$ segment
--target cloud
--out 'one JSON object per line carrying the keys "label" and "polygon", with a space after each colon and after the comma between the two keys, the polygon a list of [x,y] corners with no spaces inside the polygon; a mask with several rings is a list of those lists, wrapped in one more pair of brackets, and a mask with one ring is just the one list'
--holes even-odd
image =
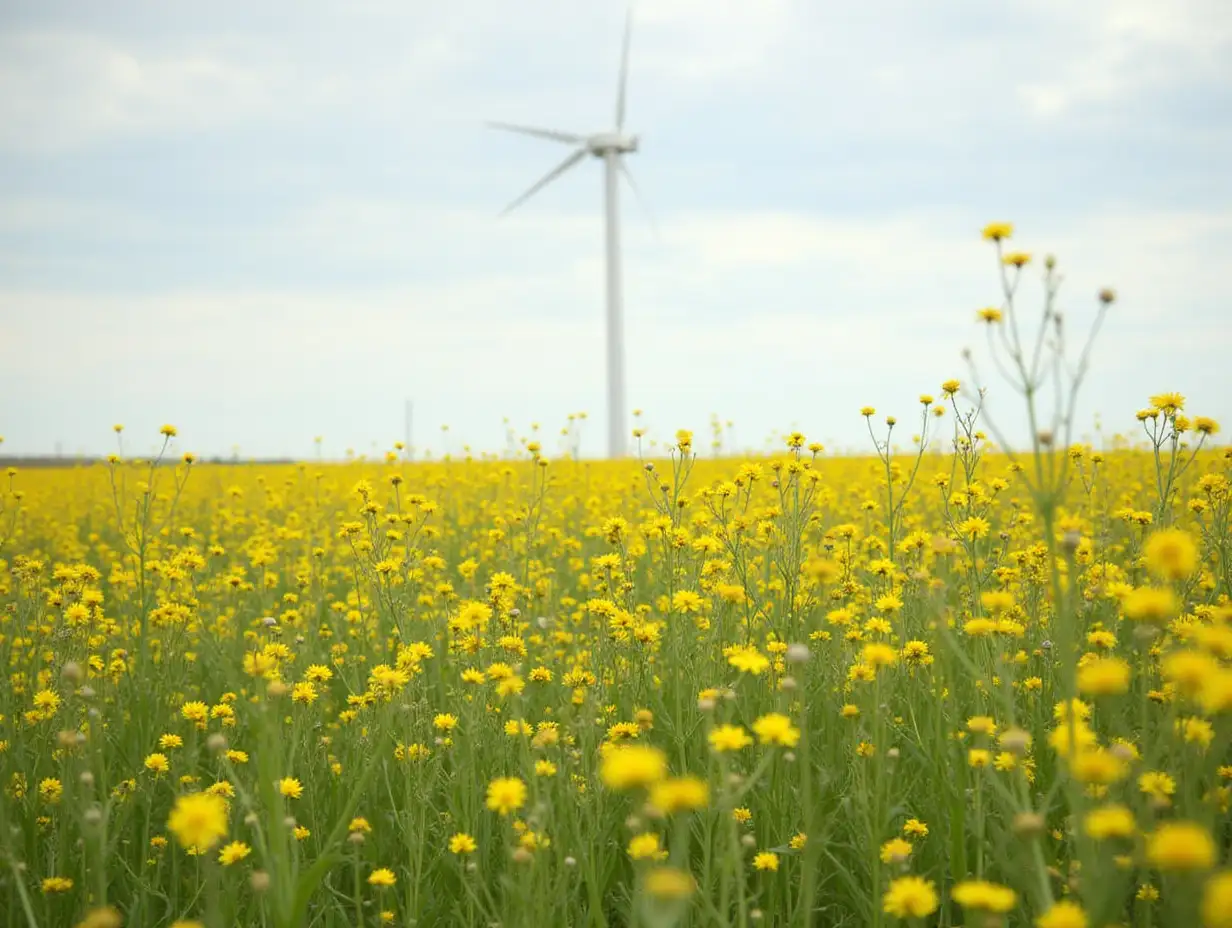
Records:
{"label": "cloud", "polygon": [[[602,271],[595,223],[550,215],[525,219],[533,234],[514,266],[496,272],[457,265],[415,284],[320,293],[302,289],[168,291],[142,296],[37,291],[0,293],[0,319],[7,320],[0,356],[5,392],[55,376],[45,395],[63,421],[105,440],[100,424],[158,403],[205,452],[220,452],[233,442],[272,454],[320,431],[360,447],[391,431],[390,411],[412,394],[426,419],[453,422],[455,433],[488,448],[500,445],[502,414],[523,425],[587,408],[596,437],[603,425]],[[861,423],[848,415],[865,402],[904,416],[917,394],[965,371],[958,354],[966,343],[984,351],[974,309],[998,299],[993,253],[955,213],[845,222],[796,214],[715,212],[665,222],[659,244],[631,249],[626,311],[630,404],[647,408],[659,430],[703,426],[713,411],[735,420],[754,445],[772,429],[798,424],[834,443],[859,446]],[[1097,349],[1096,368],[1079,423],[1135,407],[1145,389],[1186,389],[1207,413],[1226,415],[1218,368],[1192,361],[1228,352],[1232,338],[1213,310],[1221,290],[1218,265],[1207,266],[1202,243],[1225,249],[1232,233],[1232,215],[1124,214],[1092,219],[1051,238],[1069,274],[1060,306],[1080,333],[1093,314],[1095,289],[1111,282],[1122,290]],[[424,214],[414,229],[399,225],[402,212],[360,203],[329,203],[317,215],[353,248],[343,257],[363,263],[376,253],[394,257],[446,230],[450,238],[476,237],[476,253],[496,250],[477,216]],[[295,241],[300,264],[338,259],[327,239],[310,233]],[[993,408],[1015,435],[1022,424],[998,385]],[[13,442],[43,414],[33,411],[6,429]],[[1038,312],[1039,287],[1023,285],[1023,314]]]}
{"label": "cloud", "polygon": [[[400,438],[402,398],[414,395],[422,422],[451,422],[455,439],[499,448],[502,416],[553,423],[581,407],[591,411],[587,449],[599,450],[603,428],[603,238],[600,166],[591,160],[501,221],[494,214],[563,156],[563,148],[484,131],[483,119],[522,121],[585,131],[607,127],[614,99],[624,4],[476,0],[460,5],[393,2],[252,4],[221,0],[206,17],[182,4],[88,4],[68,19],[49,5],[16,5],[0,33],[0,391],[39,399],[3,409],[6,449],[46,449],[54,440],[108,441],[110,421],[177,422],[198,451],[311,452],[305,438],[324,431],[335,448]],[[646,407],[656,429],[702,428],[713,411],[735,420],[747,442],[794,423],[824,440],[859,445],[866,437],[852,410],[867,402],[904,417],[918,393],[963,372],[958,350],[982,337],[972,314],[998,297],[994,253],[977,232],[991,218],[1018,222],[1016,245],[1037,253],[1023,299],[1038,306],[1038,262],[1055,251],[1067,276],[1059,305],[1079,331],[1101,285],[1119,288],[1081,417],[1137,408],[1143,388],[1188,390],[1198,411],[1227,417],[1221,270],[1232,256],[1232,192],[1222,178],[1232,143],[1225,126],[1232,75],[1227,19],[1216,0],[1071,4],[882,1],[848,9],[798,0],[663,0],[638,5],[633,36],[629,127],[644,137],[632,168],[658,223],[654,232],[627,191],[622,194],[630,405]]]}
{"label": "cloud", "polygon": [[1197,82],[1226,80],[1232,70],[1228,62],[1232,47],[1232,23],[1222,3],[1199,0],[1165,6],[1146,0],[1122,0],[1081,4],[1050,3],[1048,7],[1060,26],[1054,41],[1065,50],[1062,66],[1019,84],[1018,92],[1036,118],[1056,119],[1084,112],[1089,119],[1091,112],[1114,101],[1145,93],[1154,93]]}
{"label": "cloud", "polygon": [[182,55],[135,53],[96,37],[76,34],[38,33],[0,36],[0,145],[26,150],[58,150],[76,147],[95,140],[159,130],[201,132],[243,120],[268,109],[285,77],[274,64],[258,65],[201,53]]}

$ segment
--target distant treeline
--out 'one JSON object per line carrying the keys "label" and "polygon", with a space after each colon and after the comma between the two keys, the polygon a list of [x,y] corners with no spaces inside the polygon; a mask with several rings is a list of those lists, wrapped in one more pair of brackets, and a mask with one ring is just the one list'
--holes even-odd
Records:
{"label": "distant treeline", "polygon": [[[64,455],[35,456],[0,456],[0,470],[8,467],[29,468],[67,468],[88,466],[107,463],[104,456]],[[212,457],[197,459],[196,464],[223,465],[249,465],[253,464],[272,465],[297,463],[295,458],[275,458],[245,459]],[[165,466],[180,464],[179,457],[169,456],[161,462]]]}

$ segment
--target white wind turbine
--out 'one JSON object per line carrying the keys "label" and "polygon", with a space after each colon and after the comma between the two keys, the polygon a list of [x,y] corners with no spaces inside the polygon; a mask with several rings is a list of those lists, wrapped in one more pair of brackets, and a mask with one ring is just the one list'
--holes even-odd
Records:
{"label": "white wind turbine", "polygon": [[638,135],[624,133],[629,49],[632,14],[631,7],[625,22],[615,116],[615,129],[588,135],[503,123],[489,123],[490,127],[577,146],[569,156],[500,213],[506,215],[590,155],[604,161],[606,230],[606,341],[608,421],[608,453],[611,458],[624,457],[627,445],[627,426],[625,406],[621,271],[621,257],[619,237],[619,175],[623,174],[637,197],[638,191],[623,156],[638,151]]}

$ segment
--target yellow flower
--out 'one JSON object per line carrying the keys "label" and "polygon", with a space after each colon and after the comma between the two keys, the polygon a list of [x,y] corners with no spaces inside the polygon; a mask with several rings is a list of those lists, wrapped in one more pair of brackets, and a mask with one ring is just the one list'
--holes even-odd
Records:
{"label": "yellow flower", "polygon": [[1137,621],[1163,623],[1176,614],[1178,607],[1176,596],[1169,588],[1140,587],[1132,590],[1125,595],[1121,602],[1122,612],[1127,619]]}
{"label": "yellow flower", "polygon": [[635,836],[631,839],[627,848],[627,853],[632,860],[658,860],[667,857],[666,853],[661,848],[659,835],[652,833],[643,833]]}
{"label": "yellow flower", "polygon": [[1011,237],[1013,233],[1013,227],[1012,223],[1004,222],[993,222],[986,225],[983,230],[982,235],[985,240],[994,241],[1000,241]]}
{"label": "yellow flower", "polygon": [[755,720],[752,726],[753,730],[761,744],[772,744],[790,748],[796,746],[800,737],[800,732],[793,725],[787,716],[779,713],[769,713]]}
{"label": "yellow flower", "polygon": [[300,799],[303,793],[303,787],[300,781],[295,778],[287,777],[281,779],[278,783],[278,788],[281,795],[287,797],[294,799]]}
{"label": "yellow flower", "polygon": [[1203,928],[1232,928],[1232,870],[1223,870],[1210,878],[1205,884],[1202,895],[1201,910]]}
{"label": "yellow flower", "polygon": [[884,912],[898,918],[924,918],[933,913],[938,907],[939,899],[934,883],[917,876],[905,876],[892,881],[883,897],[882,904]]}
{"label": "yellow flower", "polygon": [[201,852],[210,850],[226,836],[228,829],[228,813],[226,801],[217,795],[206,793],[191,793],[177,798],[167,822],[167,827],[184,849],[195,849]]}
{"label": "yellow flower", "polygon": [[716,727],[708,733],[708,739],[711,749],[717,753],[725,753],[740,750],[752,744],[753,740],[742,726],[737,725],[725,724]]}
{"label": "yellow flower", "polygon": [[1185,531],[1177,529],[1166,529],[1154,533],[1148,538],[1144,551],[1148,569],[1157,579],[1167,581],[1178,581],[1189,577],[1197,566],[1198,550],[1193,538]]}
{"label": "yellow flower", "polygon": [[45,803],[51,805],[55,805],[60,802],[63,792],[63,787],[61,781],[55,778],[46,778],[39,782],[38,791],[40,799]]}
{"label": "yellow flower", "polygon": [[995,913],[1007,913],[1013,909],[1018,899],[1014,890],[996,883],[980,880],[967,880],[957,884],[952,891],[952,897],[963,909],[985,911]]}
{"label": "yellow flower", "polygon": [[771,662],[753,646],[734,648],[728,657],[728,663],[739,671],[753,675],[759,675],[769,668]]}
{"label": "yellow flower", "polygon": [[450,853],[461,856],[473,853],[477,848],[477,843],[471,835],[463,832],[458,832],[451,837],[448,845]]}
{"label": "yellow flower", "polygon": [[1177,392],[1166,392],[1160,394],[1154,395],[1149,398],[1150,405],[1155,408],[1167,414],[1174,414],[1184,409],[1186,398],[1181,394]]}
{"label": "yellow flower", "polygon": [[613,747],[605,752],[601,761],[600,778],[609,789],[624,790],[647,786],[663,779],[667,772],[667,756],[657,748],[645,745],[623,745]]}
{"label": "yellow flower", "polygon": [[910,818],[903,826],[903,834],[913,837],[927,837],[929,833],[929,828],[925,823],[916,818]]}
{"label": "yellow flower", "polygon": [[1138,782],[1139,791],[1162,804],[1167,804],[1170,798],[1175,792],[1175,781],[1168,773],[1161,771],[1148,771],[1139,776]]}
{"label": "yellow flower", "polygon": [[895,837],[882,844],[879,854],[882,863],[901,863],[909,858],[913,850],[911,843],[901,838]]}
{"label": "yellow flower", "polygon": [[1081,906],[1071,901],[1063,900],[1054,904],[1044,913],[1035,919],[1035,928],[1089,928],[1089,919]]}
{"label": "yellow flower", "polygon": [[119,911],[112,906],[103,906],[89,910],[81,921],[77,923],[76,928],[122,928],[123,922],[123,917]]}
{"label": "yellow flower", "polygon": [[166,773],[169,769],[169,763],[167,757],[161,753],[152,753],[145,758],[144,763],[145,768],[157,774]]}
{"label": "yellow flower", "polygon": [[486,804],[487,808],[503,816],[507,815],[523,806],[527,795],[527,787],[521,779],[514,777],[503,777],[493,779],[489,784],[487,789]]}
{"label": "yellow flower", "polygon": [[777,871],[779,867],[779,859],[776,853],[770,852],[762,852],[755,855],[752,862],[755,869],[761,871]]}
{"label": "yellow flower", "polygon": [[968,719],[966,726],[968,731],[977,734],[982,734],[991,736],[996,734],[997,726],[993,718],[989,716],[973,716]]}
{"label": "yellow flower", "polygon": [[1117,657],[1099,657],[1083,661],[1078,670],[1077,686],[1080,693],[1091,696],[1121,695],[1128,691],[1131,675],[1131,668],[1125,660]]}
{"label": "yellow flower", "polygon": [[651,787],[649,799],[652,806],[663,815],[670,815],[680,811],[694,810],[705,808],[709,801],[709,786],[705,781],[693,776],[662,780]]}
{"label": "yellow flower", "polygon": [[219,853],[219,862],[224,866],[229,866],[247,857],[251,853],[251,849],[249,845],[241,841],[234,841],[224,846]]}
{"label": "yellow flower", "polygon": [[1147,837],[1146,850],[1147,859],[1151,865],[1163,871],[1190,870],[1203,870],[1212,866],[1216,858],[1216,845],[1207,829],[1196,823],[1184,821],[1162,823],[1155,831]]}
{"label": "yellow flower", "polygon": [[70,892],[74,885],[74,881],[70,878],[64,877],[54,876],[43,879],[41,883],[41,889],[44,894],[53,894]]}
{"label": "yellow flower", "polygon": [[660,867],[652,870],[647,874],[644,883],[644,888],[649,895],[657,899],[666,900],[681,900],[689,898],[696,889],[696,882],[692,876],[685,871],[669,867]]}
{"label": "yellow flower", "polygon": [[393,871],[388,868],[378,868],[369,875],[367,882],[371,885],[380,888],[392,887],[396,882],[396,877]]}
{"label": "yellow flower", "polygon": [[1104,840],[1110,838],[1130,838],[1136,833],[1136,821],[1131,811],[1124,806],[1115,804],[1093,809],[1086,814],[1084,821],[1085,832],[1094,840]]}
{"label": "yellow flower", "polygon": [[1079,751],[1077,755],[1069,759],[1071,773],[1079,782],[1091,784],[1111,784],[1124,778],[1129,772],[1126,762],[1117,754],[1112,751],[1098,747],[1092,747]]}

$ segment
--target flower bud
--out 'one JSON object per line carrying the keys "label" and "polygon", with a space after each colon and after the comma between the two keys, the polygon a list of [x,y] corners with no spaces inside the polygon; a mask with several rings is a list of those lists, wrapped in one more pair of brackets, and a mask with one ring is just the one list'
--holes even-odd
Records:
{"label": "flower bud", "polygon": [[790,664],[804,664],[809,660],[810,656],[809,648],[805,644],[799,643],[794,643],[789,646],[786,652],[785,657],[786,662]]}

